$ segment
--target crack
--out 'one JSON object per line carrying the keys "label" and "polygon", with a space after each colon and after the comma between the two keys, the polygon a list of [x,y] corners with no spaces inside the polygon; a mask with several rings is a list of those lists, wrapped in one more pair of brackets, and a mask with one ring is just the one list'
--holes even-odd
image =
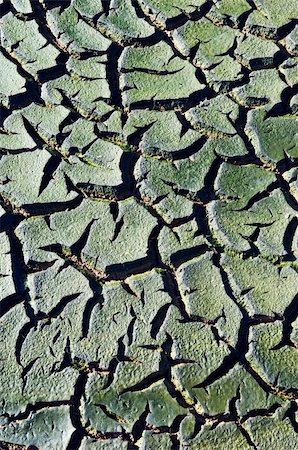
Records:
{"label": "crack", "polygon": [[56,155],[52,155],[45,165],[43,171],[43,175],[40,184],[39,191],[38,195],[41,195],[43,191],[47,188],[49,184],[54,177],[55,172],[58,168],[61,162],[61,159]]}
{"label": "crack", "polygon": [[35,79],[31,73],[26,70],[18,59],[15,53],[12,49],[6,49],[2,46],[0,50],[4,57],[14,64],[16,68],[18,73],[24,80],[24,86],[26,90],[24,93],[17,94],[9,97],[10,108],[10,112],[16,109],[20,109],[29,105],[33,102],[37,104],[44,105],[44,101],[41,97],[41,82]]}
{"label": "crack", "polygon": [[16,295],[23,297],[25,311],[30,321],[34,322],[34,312],[31,303],[30,293],[27,284],[27,273],[26,266],[24,260],[23,250],[22,245],[20,241],[13,230],[9,230],[7,233],[10,245],[10,249],[12,272],[12,276],[15,288]]}
{"label": "crack", "polygon": [[240,399],[240,388],[239,385],[235,396],[229,402],[229,408],[231,416],[235,422],[237,427],[242,435],[243,435],[248,445],[254,449],[254,450],[258,450],[256,445],[253,441],[252,438],[247,430],[243,427],[242,423],[239,418],[236,406],[237,401],[241,400]]}
{"label": "crack", "polygon": [[297,414],[298,408],[297,401],[291,401],[291,404],[287,412],[286,413],[285,417],[288,417],[290,421],[295,432],[298,433],[298,429]]}
{"label": "crack", "polygon": [[87,301],[83,314],[82,323],[82,332],[81,339],[86,338],[88,336],[90,328],[90,321],[93,311],[97,306],[102,307],[104,301],[102,296],[100,287],[93,281],[89,279],[89,284],[94,293],[92,297]]}
{"label": "crack", "polygon": [[247,211],[253,207],[256,203],[264,199],[269,197],[273,191],[279,188],[278,182],[276,181],[267,186],[266,190],[262,191],[263,192],[258,192],[250,198],[246,204],[246,205],[239,209],[238,209],[233,210],[239,212],[243,211]]}
{"label": "crack", "polygon": [[75,430],[71,437],[66,450],[79,450],[80,445],[82,441],[83,437],[88,435],[87,431],[83,425],[83,421],[81,415],[81,400],[84,395],[85,389],[88,379],[88,375],[85,373],[80,373],[75,384],[73,396],[71,397],[70,412],[70,418],[73,426]]}
{"label": "crack", "polygon": [[118,366],[121,362],[131,362],[131,360],[125,356],[125,344],[123,343],[124,339],[125,336],[123,336],[118,339],[118,348],[117,353],[110,361],[108,368],[108,377],[103,389],[107,389],[112,385],[114,381],[114,377],[116,370]]}
{"label": "crack", "polygon": [[166,319],[167,313],[169,308],[171,304],[167,303],[168,304],[163,305],[157,312],[154,318],[152,319],[151,324],[150,336],[154,339],[156,339],[158,334],[160,331]]}
{"label": "crack", "polygon": [[33,0],[29,0],[33,14],[32,16],[38,25],[38,29],[39,33],[43,36],[47,43],[49,43],[55,47],[60,53],[62,51],[65,55],[63,61],[65,64],[70,53],[68,53],[67,48],[62,44],[59,41],[52,31],[47,21],[46,15],[46,11],[45,7],[39,1]]}
{"label": "crack", "polygon": [[134,444],[135,443],[141,438],[143,431],[146,427],[147,423],[147,418],[150,412],[150,410],[148,402],[147,403],[143,412],[140,416],[138,420],[134,423],[131,434],[132,434],[133,440]]}
{"label": "crack", "polygon": [[55,408],[61,406],[68,405],[72,404],[70,400],[59,400],[55,401],[50,401],[38,402],[34,404],[27,404],[27,405],[24,412],[20,412],[19,414],[15,415],[9,415],[5,413],[1,416],[7,418],[8,423],[10,423],[28,419],[31,414],[34,413],[38,412],[43,409],[51,408]]}
{"label": "crack", "polygon": [[298,219],[297,217],[293,217],[289,222],[287,226],[284,234],[283,241],[284,248],[289,259],[293,261],[296,259],[294,255],[294,250],[293,248],[296,231],[298,227]]}
{"label": "crack", "polygon": [[17,305],[23,302],[25,297],[26,297],[27,292],[22,293],[14,293],[3,298],[0,302],[0,317],[4,316],[4,315]]}
{"label": "crack", "polygon": [[[119,72],[118,63],[121,56],[123,50],[120,46],[115,43],[112,43],[109,48],[107,52],[107,58],[106,73],[111,95],[110,100],[111,98],[111,104],[123,111],[124,111],[122,104],[122,99],[121,92],[119,84]],[[124,125],[123,121],[121,125]]]}
{"label": "crack", "polygon": [[297,347],[297,344],[294,344],[291,340],[291,334],[293,330],[292,323],[297,319],[298,315],[298,294],[296,294],[292,301],[290,303],[286,308],[284,312],[282,320],[283,324],[282,323],[283,327],[282,333],[283,335],[281,340],[280,343],[273,347],[273,350],[278,350],[286,346],[295,347]]}
{"label": "crack", "polygon": [[55,155],[59,156],[62,159],[68,162],[69,153],[58,145],[54,138],[47,138],[44,134],[43,136],[36,130],[31,122],[22,114],[23,123],[24,121],[24,126],[26,130],[35,143],[37,148],[40,147],[44,148]]}

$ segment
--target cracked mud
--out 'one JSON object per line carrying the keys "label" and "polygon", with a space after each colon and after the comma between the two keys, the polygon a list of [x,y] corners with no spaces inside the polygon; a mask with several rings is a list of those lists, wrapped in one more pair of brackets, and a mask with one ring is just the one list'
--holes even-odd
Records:
{"label": "cracked mud", "polygon": [[1,118],[0,195],[0,340],[1,344],[0,375],[0,450],[245,450],[298,449],[298,122],[298,1],[260,0],[60,0],[1,0],[1,68],[4,75],[0,84]]}

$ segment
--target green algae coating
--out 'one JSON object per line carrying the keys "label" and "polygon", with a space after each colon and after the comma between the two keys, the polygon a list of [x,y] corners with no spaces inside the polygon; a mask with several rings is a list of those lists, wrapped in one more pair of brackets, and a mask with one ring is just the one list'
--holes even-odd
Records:
{"label": "green algae coating", "polygon": [[90,0],[51,1],[7,0],[2,4],[0,63],[3,75],[0,84],[1,122],[0,149],[0,383],[3,388],[0,403],[0,450],[11,450],[223,450],[280,450],[298,448],[297,430],[298,262],[298,120],[298,68],[297,1],[261,0],[209,0],[116,0],[97,2]]}

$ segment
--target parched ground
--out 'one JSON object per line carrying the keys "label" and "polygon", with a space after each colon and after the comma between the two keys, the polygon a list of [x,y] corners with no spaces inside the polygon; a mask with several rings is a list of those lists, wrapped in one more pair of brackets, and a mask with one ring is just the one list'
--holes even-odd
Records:
{"label": "parched ground", "polygon": [[298,126],[298,0],[52,0],[1,0],[1,98],[0,215],[0,294],[0,450],[298,450]]}

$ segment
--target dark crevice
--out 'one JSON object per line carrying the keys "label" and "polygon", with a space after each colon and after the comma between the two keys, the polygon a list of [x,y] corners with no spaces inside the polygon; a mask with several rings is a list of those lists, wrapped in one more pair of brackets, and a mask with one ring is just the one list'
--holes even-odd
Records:
{"label": "dark crevice", "polygon": [[283,239],[283,245],[287,255],[287,260],[291,260],[294,261],[295,259],[293,252],[294,239],[298,225],[298,219],[297,217],[293,217],[289,222],[286,228]]}
{"label": "dark crevice", "polygon": [[118,61],[121,55],[123,48],[113,42],[110,46],[107,52],[107,60],[106,71],[107,79],[110,89],[110,95],[111,104],[115,105],[118,109],[123,109],[122,104],[121,92],[119,85],[119,74]]}
{"label": "dark crevice", "polygon": [[184,112],[192,107],[197,106],[197,104],[207,99],[212,99],[215,95],[212,90],[208,87],[204,87],[203,89],[194,92],[187,97],[175,98],[159,99],[157,98],[132,102],[129,106],[129,111],[138,110],[143,110],[148,109],[152,110],[163,111],[180,110]]}
{"label": "dark crevice", "polygon": [[84,373],[80,373],[75,384],[73,397],[71,397],[70,412],[70,416],[72,424],[75,429],[75,431],[72,436],[68,446],[67,450],[75,450],[79,449],[79,447],[84,436],[87,436],[87,432],[82,423],[80,408],[81,400],[84,395],[86,385],[88,379],[88,375]]}
{"label": "dark crevice", "polygon": [[215,181],[218,175],[218,172],[222,164],[222,160],[221,159],[217,157],[212,163],[209,170],[204,179],[204,186],[199,192],[198,190],[197,196],[204,204],[208,203],[213,200],[217,199],[217,196],[214,187]]}
{"label": "dark crevice", "polygon": [[55,306],[55,307],[50,310],[46,315],[47,316],[51,318],[57,318],[68,304],[77,298],[82,294],[80,293],[76,293],[74,294],[68,295],[61,298],[61,299]]}
{"label": "dark crevice", "polygon": [[265,191],[259,192],[254,195],[250,198],[246,204],[246,205],[239,209],[235,209],[235,211],[241,212],[242,211],[247,211],[251,208],[258,202],[264,199],[269,197],[274,190],[278,189],[279,185],[278,185],[277,181],[276,181],[267,186],[267,187]]}
{"label": "dark crevice", "polygon": [[157,335],[159,332],[166,318],[168,310],[171,304],[169,303],[164,305],[160,308],[151,322],[151,327],[150,334],[153,339],[156,339]]}
{"label": "dark crevice", "polygon": [[84,311],[82,319],[82,338],[86,338],[88,335],[90,327],[90,322],[92,314],[94,310],[97,306],[101,307],[103,303],[103,298],[101,294],[101,290],[98,286],[98,285],[89,281],[90,286],[92,289],[94,293],[93,297],[90,298],[87,302]]}
{"label": "dark crevice", "polygon": [[31,414],[39,411],[46,408],[55,408],[60,406],[69,405],[70,405],[70,400],[58,400],[56,401],[52,401],[38,402],[34,404],[27,404],[25,411],[13,416],[13,415],[9,416],[5,414],[3,415],[8,418],[7,419],[9,423],[18,421],[28,419]]}
{"label": "dark crevice", "polygon": [[297,417],[298,407],[297,402],[293,401],[292,400],[290,407],[286,413],[285,417],[288,417],[292,425],[295,432],[298,433],[298,426]]}
{"label": "dark crevice", "polygon": [[125,346],[123,342],[124,338],[124,336],[123,336],[118,339],[118,346],[117,355],[111,359],[108,368],[108,377],[103,389],[108,389],[112,384],[114,380],[114,376],[117,368],[120,363],[123,362],[127,361],[127,359],[125,355]]}
{"label": "dark crevice", "polygon": [[24,295],[22,295],[19,293],[17,294],[15,293],[5,297],[0,301],[0,317],[2,317],[3,316],[15,306],[23,301],[26,294],[24,291]]}
{"label": "dark crevice", "polygon": [[7,234],[10,244],[10,249],[12,272],[12,276],[17,296],[18,295],[23,296],[24,300],[24,305],[26,313],[29,319],[34,322],[34,312],[30,302],[31,301],[30,296],[29,290],[27,287],[27,274],[26,265],[24,259],[23,250],[22,245],[20,241],[13,230],[8,230]]}
{"label": "dark crevice", "polygon": [[27,204],[22,205],[24,209],[28,214],[30,216],[48,216],[55,213],[63,211],[70,210],[77,208],[81,203],[83,201],[83,197],[80,195],[72,199],[73,200],[58,202],[39,203]]}
{"label": "dark crevice", "polygon": [[207,252],[210,248],[208,245],[205,244],[201,245],[194,246],[188,249],[184,249],[171,254],[171,262],[175,268],[177,268],[182,264],[194,258],[202,255]]}
{"label": "dark crevice", "polygon": [[288,182],[284,179],[280,173],[276,173],[276,177],[280,187],[281,191],[282,191],[285,198],[285,199],[289,205],[294,211],[298,211],[298,203],[296,199],[292,193],[289,185]]}
{"label": "dark crevice", "polygon": [[97,219],[92,219],[86,227],[86,228],[80,237],[75,243],[70,246],[70,250],[72,255],[80,256],[86,244],[91,231],[92,226],[96,220]]}
{"label": "dark crevice", "polygon": [[16,228],[24,219],[24,215],[18,213],[10,212],[6,212],[0,219],[0,232],[8,231],[6,232],[8,232]]}
{"label": "dark crevice", "polygon": [[279,344],[274,347],[276,350],[288,345],[289,346],[295,347],[295,346],[291,340],[291,334],[293,330],[292,323],[297,319],[298,315],[298,294],[297,294],[286,308],[283,314],[283,335],[281,340]]}
{"label": "dark crevice", "polygon": [[135,442],[139,440],[141,438],[143,431],[146,427],[146,421],[148,416],[150,412],[149,404],[147,402],[145,409],[138,419],[134,424],[132,430],[132,434],[134,441]]}
{"label": "dark crevice", "polygon": [[50,182],[53,178],[56,171],[61,162],[61,158],[60,158],[56,155],[52,155],[45,165],[43,171],[43,175],[40,183],[39,192],[38,196],[39,195],[46,189]]}

